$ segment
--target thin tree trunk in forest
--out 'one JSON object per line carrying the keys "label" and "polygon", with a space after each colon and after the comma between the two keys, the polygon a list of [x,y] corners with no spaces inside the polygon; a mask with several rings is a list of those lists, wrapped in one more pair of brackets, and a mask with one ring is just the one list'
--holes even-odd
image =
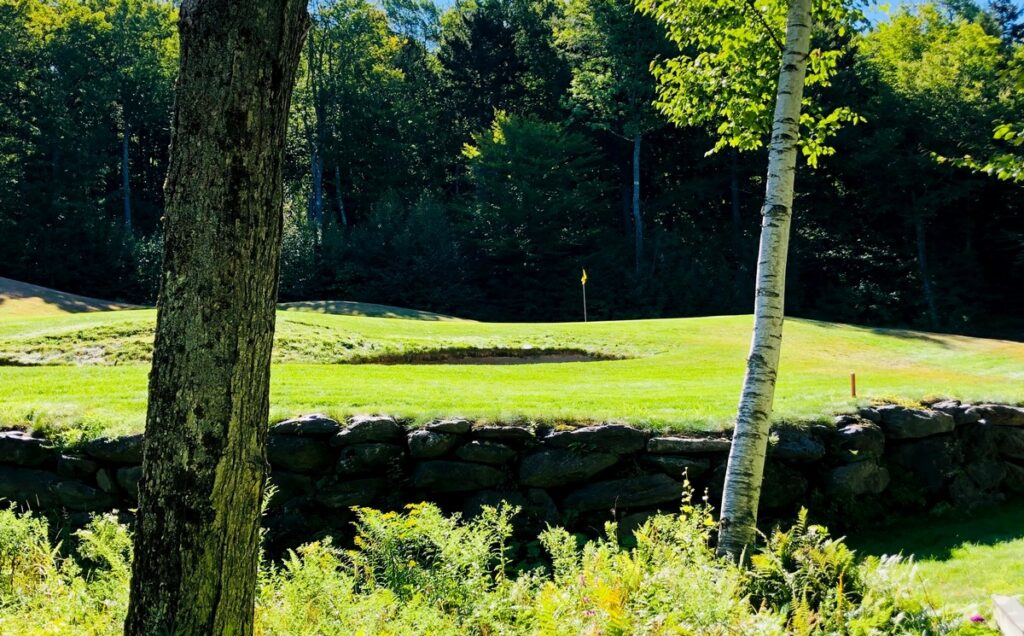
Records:
{"label": "thin tree trunk in forest", "polygon": [[315,142],[311,142],[311,188],[309,210],[309,219],[318,227],[322,227],[323,217],[323,163],[319,153]]}
{"label": "thin tree trunk in forest", "polygon": [[124,127],[122,145],[122,164],[121,168],[122,176],[123,216],[125,230],[130,234],[132,231],[132,221],[131,198],[129,164],[129,150],[130,128],[126,120]]}
{"label": "thin tree trunk in forest", "polygon": [[732,148],[730,155],[730,184],[731,216],[734,248],[739,262],[741,271],[745,271],[745,262],[743,256],[742,224],[739,179],[739,152],[736,148]]}
{"label": "thin tree trunk in forest", "polygon": [[290,97],[308,19],[305,0],[186,0],[180,7],[179,28],[181,50],[166,193],[165,248],[152,367],[130,599],[124,633],[130,636],[160,634],[251,635],[260,543],[259,522],[266,468],[265,441],[268,416],[269,369],[274,325],[283,215],[282,167]]}
{"label": "thin tree trunk in forest", "polygon": [[914,214],[914,225],[919,275],[922,282],[923,293],[928,311],[930,328],[939,329],[939,313],[930,274],[927,258],[927,241],[926,228],[922,214],[915,209]]}
{"label": "thin tree trunk in forest", "polygon": [[643,226],[640,208],[640,155],[642,135],[638,133],[633,136],[632,169],[632,211],[635,241],[635,272],[640,273],[643,255]]}
{"label": "thin tree trunk in forest", "polygon": [[334,166],[334,171],[335,189],[337,206],[339,215],[339,222],[342,227],[346,227],[348,224],[347,216],[344,203],[343,191],[341,183],[340,170],[338,166]]}
{"label": "thin tree trunk in forest", "polygon": [[721,513],[718,552],[738,561],[756,538],[756,522],[783,331],[786,266],[790,232],[801,106],[809,48],[811,24],[811,0],[791,0],[787,16],[786,41],[782,59],[769,153],[769,161],[756,282],[754,330],[726,473]]}
{"label": "thin tree trunk in forest", "polygon": [[318,70],[315,58],[316,54],[313,31],[311,30],[307,37],[307,70],[309,74],[315,122],[309,133],[310,156],[311,160],[311,193],[308,216],[318,229],[323,223],[323,160],[320,150],[324,138],[323,131],[323,118],[321,104],[321,97],[318,79]]}

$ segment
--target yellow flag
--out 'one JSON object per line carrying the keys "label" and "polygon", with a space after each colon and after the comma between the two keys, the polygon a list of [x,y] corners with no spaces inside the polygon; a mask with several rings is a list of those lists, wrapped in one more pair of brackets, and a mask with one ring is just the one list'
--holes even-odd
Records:
{"label": "yellow flag", "polygon": [[587,274],[585,269],[582,270],[581,284],[585,285],[586,284],[588,279]]}

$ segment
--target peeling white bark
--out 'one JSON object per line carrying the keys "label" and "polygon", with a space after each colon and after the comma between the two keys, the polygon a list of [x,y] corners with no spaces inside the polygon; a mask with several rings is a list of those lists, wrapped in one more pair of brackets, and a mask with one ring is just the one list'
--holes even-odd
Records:
{"label": "peeling white bark", "polygon": [[810,42],[811,20],[811,0],[791,0],[787,17],[786,41],[781,65],[769,153],[769,160],[755,292],[754,330],[726,474],[721,512],[721,525],[718,552],[738,561],[756,538],[756,523],[783,332],[785,281],[798,146],[800,114]]}

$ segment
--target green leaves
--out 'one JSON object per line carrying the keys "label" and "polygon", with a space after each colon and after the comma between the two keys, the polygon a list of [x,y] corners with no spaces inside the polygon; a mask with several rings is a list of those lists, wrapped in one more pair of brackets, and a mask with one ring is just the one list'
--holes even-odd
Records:
{"label": "green leaves", "polygon": [[[677,47],[677,56],[656,61],[651,68],[659,83],[656,107],[676,124],[684,126],[713,126],[718,138],[709,154],[728,147],[746,151],[761,149],[769,135],[781,56],[780,44],[783,38],[787,4],[780,0],[637,0],[637,8],[660,21]],[[801,139],[802,151],[809,165],[816,165],[819,157],[835,153],[827,143],[843,125],[859,123],[862,119],[845,106],[828,112],[813,108],[815,97],[813,90],[800,121],[805,132]],[[825,0],[814,3],[815,24],[833,27],[841,40],[860,16],[841,0]],[[811,52],[806,82],[808,87],[827,88],[845,50],[820,46]]]}

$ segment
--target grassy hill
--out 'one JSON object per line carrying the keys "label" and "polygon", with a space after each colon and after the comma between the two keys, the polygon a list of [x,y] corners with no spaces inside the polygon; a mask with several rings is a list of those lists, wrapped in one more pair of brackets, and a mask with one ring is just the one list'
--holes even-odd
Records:
{"label": "grassy hill", "polygon": [[0,318],[14,317],[23,318],[133,308],[134,306],[67,293],[44,287],[0,277]]}
{"label": "grassy hill", "polygon": [[[623,420],[654,428],[713,429],[728,425],[738,397],[752,322],[749,316],[554,324],[502,324],[451,320],[407,320],[298,311],[280,311],[272,381],[272,415],[276,418],[318,410],[340,415],[355,412],[387,412],[421,420],[446,414],[506,421],[522,418],[545,420]],[[860,400],[943,396],[1024,402],[1024,344],[1020,343],[791,319],[787,323],[776,405],[778,418],[808,418],[855,406],[849,395],[849,372],[857,371]],[[0,318],[0,423],[76,427],[92,433],[140,430],[144,420],[148,360],[155,310],[145,309],[25,318]]]}

